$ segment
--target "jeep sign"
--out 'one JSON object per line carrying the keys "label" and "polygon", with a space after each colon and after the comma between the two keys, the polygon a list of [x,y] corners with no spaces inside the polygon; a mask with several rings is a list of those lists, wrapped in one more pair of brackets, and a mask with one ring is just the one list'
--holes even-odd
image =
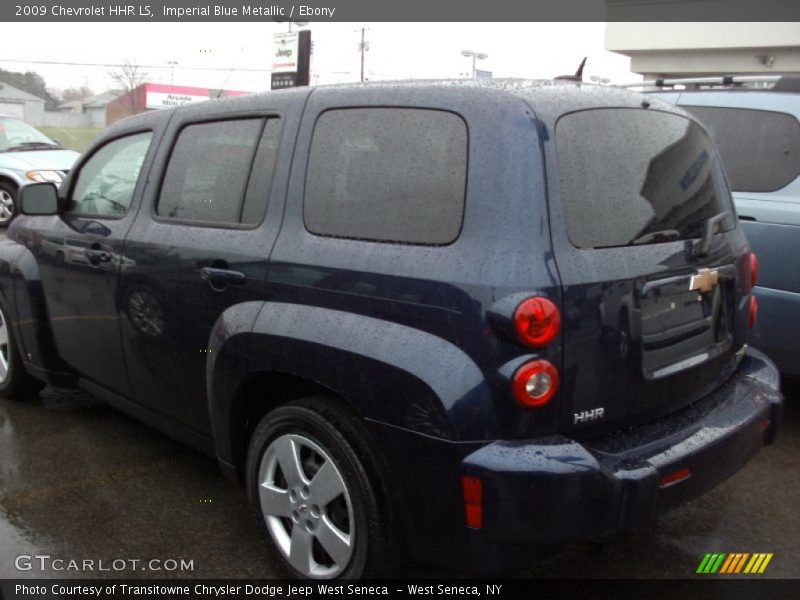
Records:
{"label": "jeep sign", "polygon": [[276,73],[297,72],[298,66],[299,32],[290,32],[288,33],[278,33],[273,35],[273,51],[272,72]]}
{"label": "jeep sign", "polygon": [[298,32],[278,33],[273,36],[273,51],[271,85],[272,89],[309,85],[310,39],[310,31],[306,30]]}

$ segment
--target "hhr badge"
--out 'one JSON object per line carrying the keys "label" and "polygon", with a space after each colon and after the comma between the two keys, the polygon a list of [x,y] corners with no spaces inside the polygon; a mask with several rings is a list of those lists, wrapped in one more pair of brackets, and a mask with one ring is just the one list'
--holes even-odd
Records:
{"label": "hhr badge", "polygon": [[718,284],[719,278],[719,274],[717,270],[711,270],[706,268],[698,269],[698,274],[691,276],[690,287],[689,286],[690,291],[696,290],[704,293],[709,292]]}
{"label": "hhr badge", "polygon": [[604,417],[604,408],[600,407],[591,410],[583,411],[579,413],[574,413],[574,424],[579,424],[601,419]]}

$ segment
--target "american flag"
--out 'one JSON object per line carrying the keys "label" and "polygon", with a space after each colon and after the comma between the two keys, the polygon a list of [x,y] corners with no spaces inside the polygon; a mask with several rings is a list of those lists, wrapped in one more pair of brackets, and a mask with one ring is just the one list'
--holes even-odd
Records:
{"label": "american flag", "polygon": [[475,72],[475,78],[484,78],[489,79],[493,76],[491,71],[476,69]]}

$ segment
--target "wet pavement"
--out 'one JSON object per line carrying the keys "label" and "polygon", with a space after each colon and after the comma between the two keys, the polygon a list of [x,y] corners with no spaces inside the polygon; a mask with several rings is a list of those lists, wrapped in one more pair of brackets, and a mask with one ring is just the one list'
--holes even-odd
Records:
{"label": "wet pavement", "polygon": [[[0,577],[177,577],[279,577],[275,556],[257,536],[243,490],[219,474],[215,461],[137,422],[84,393],[46,388],[38,398],[14,401],[0,399]],[[644,531],[624,535],[602,544],[574,544],[519,575],[526,577],[605,577],[690,578],[706,552],[770,552],[775,554],[764,576],[800,578],[800,384],[787,384],[786,413],[776,445],[763,449],[743,470],[703,497],[658,519]],[[62,559],[102,561],[105,568],[124,566],[122,570],[86,572],[42,570],[35,564],[27,571],[15,570],[15,556],[39,553]],[[426,577],[454,574],[413,568],[408,575]],[[193,561],[193,570],[181,572],[168,559]],[[141,570],[150,558],[162,561],[151,565],[155,570]],[[114,559],[141,563],[113,563]]]}

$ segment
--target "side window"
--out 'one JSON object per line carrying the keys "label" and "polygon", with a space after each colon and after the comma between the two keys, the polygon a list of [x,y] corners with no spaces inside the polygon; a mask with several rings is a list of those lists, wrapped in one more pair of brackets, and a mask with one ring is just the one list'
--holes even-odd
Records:
{"label": "side window", "polygon": [[158,215],[168,218],[209,223],[233,223],[258,224],[266,212],[280,135],[280,120],[257,118],[200,123],[186,126],[180,132],[173,149],[162,185],[156,211]]}
{"label": "side window", "polygon": [[791,114],[761,110],[714,107],[683,106],[705,124],[718,147],[733,190],[744,192],[771,192],[781,189],[796,179],[800,173],[800,122]]}
{"label": "side window", "polygon": [[307,229],[314,234],[366,240],[431,245],[449,244],[459,236],[464,212],[467,162],[467,131],[465,122],[455,114],[438,110],[395,108],[352,108],[327,111],[319,117],[313,133],[305,187],[304,218]]}
{"label": "side window", "polygon": [[119,217],[126,214],[130,206],[138,179],[152,136],[152,132],[144,132],[119,138],[103,146],[88,159],[79,172],[67,209],[68,214]]}

